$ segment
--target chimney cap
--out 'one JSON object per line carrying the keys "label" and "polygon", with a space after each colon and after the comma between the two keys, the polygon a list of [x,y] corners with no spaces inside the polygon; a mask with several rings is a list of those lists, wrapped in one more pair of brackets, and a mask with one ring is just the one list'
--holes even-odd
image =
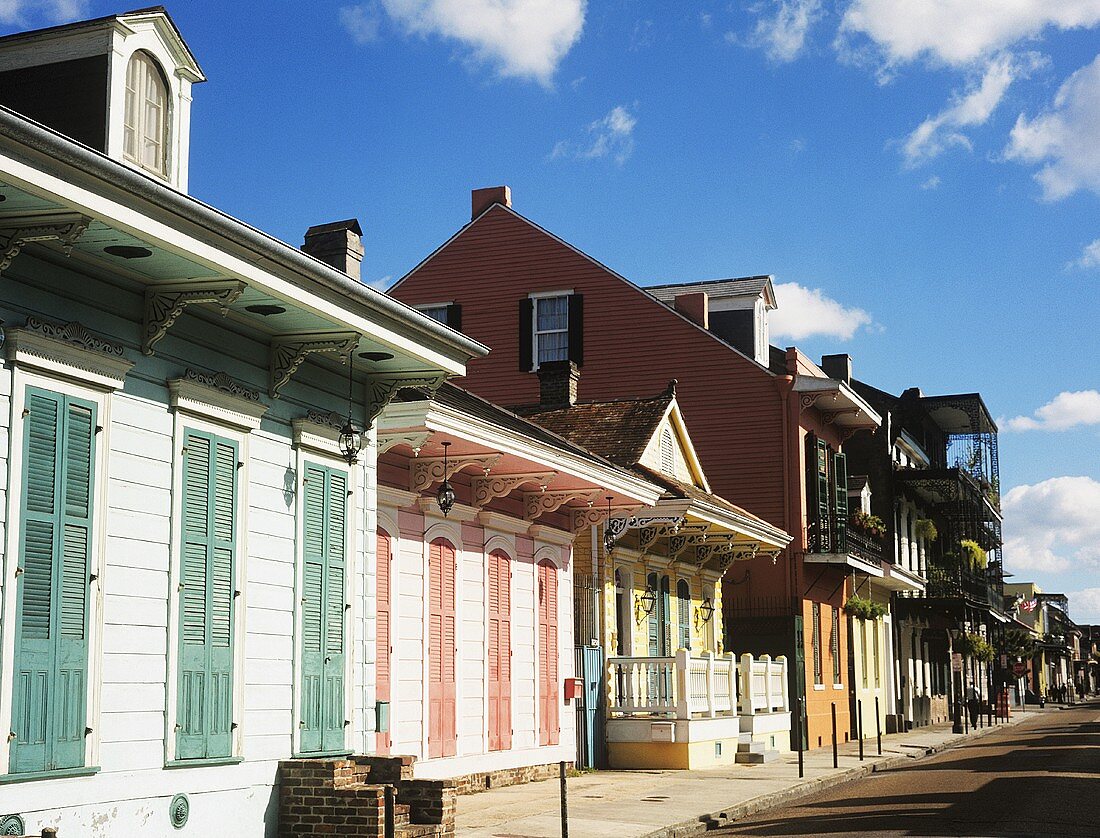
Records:
{"label": "chimney cap", "polygon": [[495,204],[500,204],[507,208],[512,207],[510,186],[505,185],[473,189],[471,193],[471,219],[476,218]]}
{"label": "chimney cap", "polygon": [[359,222],[357,218],[344,219],[346,220],[330,222],[309,227],[304,235],[307,237],[340,231],[349,231],[359,236],[362,236],[362,230]]}

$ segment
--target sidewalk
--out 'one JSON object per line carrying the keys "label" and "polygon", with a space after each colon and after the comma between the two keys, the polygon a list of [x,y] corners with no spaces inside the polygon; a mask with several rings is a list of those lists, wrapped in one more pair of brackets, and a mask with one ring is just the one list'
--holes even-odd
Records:
{"label": "sidewalk", "polygon": [[[950,724],[918,729],[907,734],[883,736],[881,757],[877,755],[875,737],[864,740],[865,761],[858,760],[858,742],[839,747],[839,768],[833,769],[831,747],[805,752],[805,778],[798,779],[797,753],[786,754],[769,764],[705,770],[599,771],[568,779],[569,838],[677,838],[704,833],[707,815],[741,817],[877,770],[897,767],[912,759],[942,750],[1004,726],[1004,722],[964,735],[952,735]],[[559,781],[552,780],[491,790],[457,798],[456,835],[472,838],[558,838],[561,834]],[[1056,709],[1053,705],[1045,709],[1013,710],[1009,726]]]}

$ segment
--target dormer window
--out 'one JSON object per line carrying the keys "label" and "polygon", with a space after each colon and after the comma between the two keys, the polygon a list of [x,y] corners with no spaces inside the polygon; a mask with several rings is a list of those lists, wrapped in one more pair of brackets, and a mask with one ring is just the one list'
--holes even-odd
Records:
{"label": "dormer window", "polygon": [[167,163],[168,105],[167,86],[159,67],[147,53],[138,50],[130,59],[127,70],[124,124],[124,153],[127,159],[145,169],[162,177],[167,177]]}

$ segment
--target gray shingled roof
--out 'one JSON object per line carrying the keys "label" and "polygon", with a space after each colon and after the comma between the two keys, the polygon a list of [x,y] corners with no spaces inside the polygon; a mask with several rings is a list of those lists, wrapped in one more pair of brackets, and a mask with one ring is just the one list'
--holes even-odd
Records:
{"label": "gray shingled roof", "polygon": [[672,303],[677,295],[700,291],[704,291],[713,296],[739,296],[762,293],[772,277],[765,275],[748,277],[730,278],[692,282],[663,284],[646,287],[642,289],[662,302]]}

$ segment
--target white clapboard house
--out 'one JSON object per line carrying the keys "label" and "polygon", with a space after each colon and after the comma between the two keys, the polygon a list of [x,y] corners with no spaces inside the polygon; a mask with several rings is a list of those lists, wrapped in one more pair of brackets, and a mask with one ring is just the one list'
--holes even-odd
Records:
{"label": "white clapboard house", "polygon": [[[0,835],[57,827],[62,835],[275,835],[277,762],[295,756],[373,752],[378,718],[374,684],[375,628],[376,416],[402,387],[434,388],[487,350],[466,337],[360,283],[357,268],[362,252],[354,222],[313,228],[304,253],[187,196],[189,104],[203,73],[164,10],[152,9],[0,39],[0,399],[0,732]],[[400,706],[406,685],[420,697],[426,686],[394,679],[388,687],[401,748],[416,714]],[[349,413],[362,435],[340,436]],[[345,456],[348,443],[364,445],[353,466]],[[404,652],[395,652],[394,665],[408,670]]]}

